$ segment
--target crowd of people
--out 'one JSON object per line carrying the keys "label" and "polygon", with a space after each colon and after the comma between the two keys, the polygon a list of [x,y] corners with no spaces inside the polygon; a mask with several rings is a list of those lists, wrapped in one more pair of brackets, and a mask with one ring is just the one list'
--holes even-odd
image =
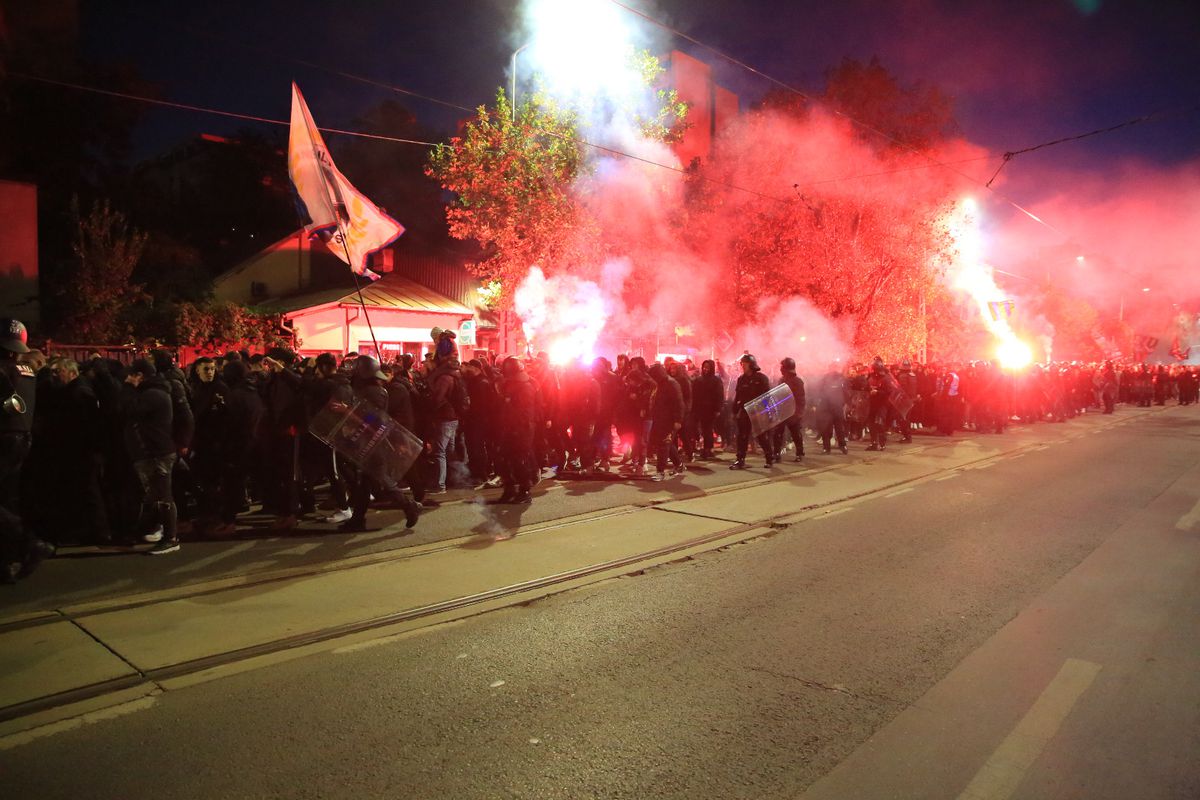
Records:
{"label": "crowd of people", "polygon": [[[545,356],[461,359],[454,332],[433,329],[428,353],[381,364],[371,355],[322,353],[305,359],[282,347],[258,355],[239,350],[195,359],[184,371],[166,349],[151,350],[128,364],[94,355],[82,363],[29,350],[25,328],[17,320],[0,320],[0,579],[15,581],[64,544],[148,544],[150,555],[176,552],[181,537],[219,539],[239,534],[239,516],[249,511],[272,518],[267,529],[281,534],[317,517],[318,499],[333,509],[320,520],[344,531],[363,531],[371,505],[399,507],[411,529],[448,489],[501,489],[489,504],[528,504],[540,480],[594,477],[667,480],[685,473],[690,462],[719,460],[718,453],[733,451],[732,470],[746,469],[752,449],[771,467],[790,453],[794,462],[804,459],[806,439],[818,441],[823,453],[847,453],[851,441],[869,441],[868,450],[884,450],[890,440],[911,441],[914,430],[950,436],[964,429],[1000,434],[1013,421],[1061,421],[1092,409],[1111,414],[1116,403],[1196,403],[1200,381],[1195,367],[1098,364],[1037,365],[1014,373],[989,362],[955,365],[834,363],[806,383],[789,357],[765,370],[749,352],[730,365],[715,360],[647,362],[641,355],[554,367]],[[399,481],[336,452],[310,431],[310,422],[332,404],[383,412],[420,439],[422,452]],[[794,413],[756,436],[747,404],[782,383],[794,399]]]}

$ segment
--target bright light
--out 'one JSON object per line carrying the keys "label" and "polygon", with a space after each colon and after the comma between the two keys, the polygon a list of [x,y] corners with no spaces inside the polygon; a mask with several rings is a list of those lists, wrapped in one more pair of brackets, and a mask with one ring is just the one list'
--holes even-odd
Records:
{"label": "bright light", "polygon": [[608,318],[608,314],[599,285],[567,274],[547,279],[540,268],[534,267],[514,293],[515,309],[521,320],[526,339],[537,350],[545,350],[554,365],[564,365],[574,361],[588,362],[594,359],[596,342]]}
{"label": "bright light", "polygon": [[598,101],[628,99],[641,89],[640,77],[631,66],[630,59],[634,45],[627,14],[608,0],[531,0],[526,5],[526,19],[531,31],[530,49],[526,59],[540,76],[546,88],[556,97],[587,106]]}
{"label": "bright light", "polygon": [[983,323],[997,341],[996,357],[1006,369],[1020,369],[1033,362],[1032,349],[1019,339],[1008,320],[1009,298],[995,283],[993,269],[983,261],[983,239],[977,217],[978,206],[972,198],[964,198],[946,221],[947,229],[955,245],[956,257],[951,267],[954,288],[966,293],[975,301]]}
{"label": "bright light", "polygon": [[1085,261],[1085,256],[1081,255],[1077,255],[1076,258],[1077,263],[1083,264]]}
{"label": "bright light", "polygon": [[1145,287],[1141,290],[1144,292],[1149,292],[1150,290],[1150,288],[1149,287]]}
{"label": "bright light", "polygon": [[1016,370],[1027,366],[1033,362],[1033,354],[1031,348],[1018,339],[1012,338],[1001,342],[996,349],[996,358],[1005,369]]}

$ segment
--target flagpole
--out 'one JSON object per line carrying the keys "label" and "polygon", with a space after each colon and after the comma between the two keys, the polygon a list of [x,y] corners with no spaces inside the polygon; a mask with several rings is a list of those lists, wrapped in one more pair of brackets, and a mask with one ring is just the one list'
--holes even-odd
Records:
{"label": "flagpole", "polygon": [[[362,291],[358,273],[349,250],[341,214],[346,205],[342,202],[334,204],[334,215],[339,237],[356,285],[356,291],[360,304],[376,353],[376,359],[382,367],[382,353],[375,335]],[[314,157],[318,165],[318,170],[327,196],[340,199],[340,195],[333,195],[324,168],[324,163],[321,158],[319,150],[313,145]]]}

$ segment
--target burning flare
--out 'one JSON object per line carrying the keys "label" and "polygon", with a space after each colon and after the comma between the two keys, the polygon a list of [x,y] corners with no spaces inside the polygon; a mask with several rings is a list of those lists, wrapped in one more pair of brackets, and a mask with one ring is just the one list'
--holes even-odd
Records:
{"label": "burning flare", "polygon": [[596,283],[568,275],[559,275],[548,279],[540,268],[533,267],[517,289],[514,296],[515,309],[521,320],[526,339],[533,350],[545,350],[554,365],[562,365],[575,361],[589,362],[594,359],[596,342],[608,319],[607,309],[601,289]]}
{"label": "burning flare", "polygon": [[948,230],[956,246],[957,252],[951,268],[954,288],[967,293],[975,301],[984,324],[997,341],[994,355],[1005,369],[1020,369],[1033,362],[1033,350],[1013,332],[1006,313],[997,313],[997,309],[1003,307],[1007,300],[1005,293],[995,283],[993,269],[983,262],[982,236],[979,226],[977,205],[972,198],[964,198],[949,216],[947,223]]}

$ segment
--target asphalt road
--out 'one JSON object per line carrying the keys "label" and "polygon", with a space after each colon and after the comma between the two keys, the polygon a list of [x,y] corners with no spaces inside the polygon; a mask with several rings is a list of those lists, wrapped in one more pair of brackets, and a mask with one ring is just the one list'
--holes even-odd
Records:
{"label": "asphalt road", "polygon": [[301,659],[164,694],[145,710],[64,730],[0,753],[5,796],[35,798],[402,797],[425,798],[764,798],[841,797],[1200,798],[1200,478],[1200,412],[1175,410],[860,502],[763,539],[629,577],[395,639]]}

